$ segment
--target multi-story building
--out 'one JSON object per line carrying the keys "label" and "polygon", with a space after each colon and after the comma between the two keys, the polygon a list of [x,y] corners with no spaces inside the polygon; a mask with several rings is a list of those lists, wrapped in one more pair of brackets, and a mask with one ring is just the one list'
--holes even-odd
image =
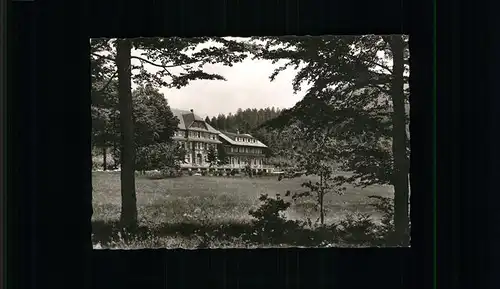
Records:
{"label": "multi-story building", "polygon": [[248,166],[257,171],[264,170],[268,171],[272,168],[264,163],[265,154],[264,151],[267,146],[249,134],[245,134],[225,132],[221,132],[215,129],[202,118],[195,114],[193,110],[189,111],[175,109],[171,109],[173,113],[179,120],[178,129],[175,133],[173,139],[178,142],[180,146],[184,147],[186,151],[185,162],[180,166],[185,169],[207,169],[210,165],[207,161],[208,154],[211,146],[217,153],[218,149],[217,146],[222,144],[227,156],[227,164],[218,167],[218,169],[233,170],[242,170]]}
{"label": "multi-story building", "polygon": [[232,169],[243,169],[248,166],[258,171],[263,170],[269,171],[270,167],[264,164],[265,152],[264,150],[267,149],[267,146],[249,134],[244,134],[221,131],[219,135],[219,139],[222,143],[225,149],[228,159],[229,164],[223,167],[228,167]]}
{"label": "multi-story building", "polygon": [[210,147],[217,149],[216,146],[222,142],[218,140],[219,132],[207,123],[200,117],[193,112],[193,110],[187,111],[175,109],[171,109],[173,113],[179,120],[178,129],[175,133],[173,139],[179,142],[179,144],[185,148],[187,152],[185,158],[185,163],[180,165],[184,168],[207,168],[209,165],[206,160]]}

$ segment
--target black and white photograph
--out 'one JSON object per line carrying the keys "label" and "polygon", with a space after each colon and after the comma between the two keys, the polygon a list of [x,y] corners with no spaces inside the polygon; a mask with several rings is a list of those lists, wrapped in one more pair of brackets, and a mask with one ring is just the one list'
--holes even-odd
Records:
{"label": "black and white photograph", "polygon": [[242,248],[409,247],[411,230],[410,211],[409,47],[407,35],[353,35],[291,36],[230,37],[90,39],[92,136],[92,241],[94,249],[142,249],[146,248],[189,249]]}

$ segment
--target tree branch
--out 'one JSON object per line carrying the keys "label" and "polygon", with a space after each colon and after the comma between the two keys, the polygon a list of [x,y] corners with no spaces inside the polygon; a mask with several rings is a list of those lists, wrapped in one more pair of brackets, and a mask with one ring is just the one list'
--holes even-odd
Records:
{"label": "tree branch", "polygon": [[108,56],[98,54],[94,52],[91,53],[91,54],[97,57],[107,59],[112,61],[116,61],[117,60],[113,58]]}
{"label": "tree branch", "polygon": [[98,89],[97,93],[102,93],[110,84],[113,78],[115,78],[117,75],[117,71],[118,73],[117,69],[109,79],[105,85],[99,90]]}
{"label": "tree branch", "polygon": [[387,71],[391,74],[393,73],[391,69],[389,67],[382,64],[378,63],[374,61],[368,60],[362,60],[364,61],[371,64],[379,67],[386,70]]}
{"label": "tree branch", "polygon": [[195,63],[200,62],[200,60],[192,61],[192,62],[175,65],[166,65],[158,64],[148,60],[141,57],[135,56],[131,56],[132,59],[137,59],[143,62],[145,62],[151,65],[162,68],[171,68],[178,67],[184,65],[194,64]]}

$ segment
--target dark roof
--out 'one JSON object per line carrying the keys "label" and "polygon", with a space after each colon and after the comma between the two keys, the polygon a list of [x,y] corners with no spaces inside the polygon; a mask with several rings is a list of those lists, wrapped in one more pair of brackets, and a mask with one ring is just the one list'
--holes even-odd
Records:
{"label": "dark roof", "polygon": [[[267,148],[267,146],[261,142],[259,140],[248,134],[239,134],[227,132],[219,132],[219,137],[227,142],[232,145],[242,146]],[[236,137],[241,137],[246,138],[253,139],[256,141],[254,142],[248,142],[236,141]]]}
{"label": "dark roof", "polygon": [[179,119],[179,122],[178,129],[185,130],[189,128],[193,123],[195,121],[199,121],[203,122],[206,126],[209,132],[214,133],[218,133],[218,131],[214,129],[214,128],[204,121],[204,119],[195,114],[194,114],[190,111],[175,109],[171,109],[172,113]]}
{"label": "dark roof", "polygon": [[235,140],[236,137],[243,137],[248,138],[255,139],[254,137],[249,134],[241,134],[230,132],[224,131],[220,131],[220,133],[222,133],[228,137],[234,140]]}

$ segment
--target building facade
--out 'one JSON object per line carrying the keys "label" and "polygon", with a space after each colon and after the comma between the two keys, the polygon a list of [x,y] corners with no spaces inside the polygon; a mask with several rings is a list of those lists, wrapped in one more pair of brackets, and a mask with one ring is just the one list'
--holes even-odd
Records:
{"label": "building facade", "polygon": [[269,171],[270,167],[264,164],[265,154],[265,150],[267,146],[249,134],[234,133],[221,131],[219,135],[219,140],[221,141],[227,155],[229,164],[226,167],[239,170],[246,168],[247,166],[258,171],[263,170]]}
{"label": "building facade", "polygon": [[173,139],[178,142],[180,146],[184,147],[187,153],[186,153],[184,162],[180,167],[187,168],[208,168],[209,164],[207,158],[210,147],[217,150],[217,145],[222,143],[220,142],[218,137],[220,133],[207,123],[200,117],[193,112],[193,110],[187,111],[175,109],[171,109],[173,113],[179,120],[178,129],[175,133]]}
{"label": "building facade", "polygon": [[249,134],[232,133],[219,131],[215,129],[202,118],[195,114],[193,110],[189,111],[175,109],[171,109],[173,113],[179,120],[178,129],[175,133],[173,139],[186,150],[185,158],[181,168],[186,169],[204,170],[210,168],[210,163],[207,162],[208,154],[211,147],[217,153],[218,147],[216,146],[222,145],[226,153],[228,163],[217,167],[218,169],[233,170],[243,170],[248,166],[257,171],[263,170],[267,171],[272,170],[270,166],[264,163],[266,145],[261,142]]}

